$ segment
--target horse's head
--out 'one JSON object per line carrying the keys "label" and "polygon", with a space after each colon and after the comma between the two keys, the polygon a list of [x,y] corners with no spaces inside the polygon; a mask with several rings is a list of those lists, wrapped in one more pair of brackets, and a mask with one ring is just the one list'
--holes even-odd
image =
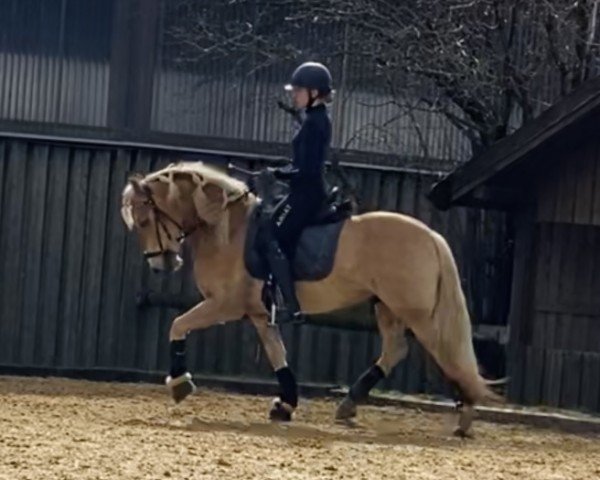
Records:
{"label": "horse's head", "polygon": [[122,195],[122,205],[121,212],[123,220],[129,229],[136,232],[144,255],[153,270],[176,271],[184,264],[180,255],[181,241],[185,233],[180,213],[175,211],[167,200],[168,187],[162,183],[148,181],[138,174],[130,177]]}
{"label": "horse's head", "polygon": [[146,176],[136,175],[130,177],[122,195],[122,205],[121,212],[123,220],[129,229],[136,231],[145,257],[153,270],[172,271],[179,269],[183,263],[180,253],[182,241],[189,235],[197,230],[202,230],[205,235],[217,242],[228,242],[229,216],[227,210],[228,204],[246,195],[246,186],[200,163],[188,164],[183,163],[169,166],[165,169]]}

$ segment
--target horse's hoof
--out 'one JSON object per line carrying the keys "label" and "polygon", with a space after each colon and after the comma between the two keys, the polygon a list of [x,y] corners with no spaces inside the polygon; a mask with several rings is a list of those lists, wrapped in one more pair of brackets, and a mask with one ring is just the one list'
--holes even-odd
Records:
{"label": "horse's hoof", "polygon": [[196,387],[192,380],[192,375],[188,372],[187,372],[175,378],[167,377],[165,382],[175,403],[179,403],[187,397],[192,394],[196,392]]}
{"label": "horse's hoof", "polygon": [[471,429],[472,425],[475,415],[475,410],[473,405],[466,404],[462,404],[457,407],[458,413],[459,411],[458,424],[455,432],[459,431],[464,433],[460,435],[457,435],[463,438],[467,437]]}
{"label": "horse's hoof", "polygon": [[339,405],[336,412],[336,417],[335,415],[336,420],[347,420],[356,417],[357,413],[357,408],[356,404],[353,400],[346,396]]}
{"label": "horse's hoof", "polygon": [[463,438],[464,439],[468,438],[470,439],[474,438],[474,437],[471,431],[466,431],[462,428],[457,426],[454,430],[453,435],[459,438]]}
{"label": "horse's hoof", "polygon": [[269,419],[273,421],[284,422],[288,422],[292,420],[292,415],[294,408],[290,405],[282,401],[278,398],[273,400],[271,409],[269,413]]}

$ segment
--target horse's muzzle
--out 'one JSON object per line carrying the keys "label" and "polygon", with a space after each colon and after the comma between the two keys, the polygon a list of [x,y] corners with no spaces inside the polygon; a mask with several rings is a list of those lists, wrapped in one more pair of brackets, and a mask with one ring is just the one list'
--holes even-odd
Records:
{"label": "horse's muzzle", "polygon": [[168,250],[156,255],[146,255],[147,260],[150,267],[153,271],[158,272],[174,272],[180,269],[183,265],[183,261],[181,257],[175,252]]}

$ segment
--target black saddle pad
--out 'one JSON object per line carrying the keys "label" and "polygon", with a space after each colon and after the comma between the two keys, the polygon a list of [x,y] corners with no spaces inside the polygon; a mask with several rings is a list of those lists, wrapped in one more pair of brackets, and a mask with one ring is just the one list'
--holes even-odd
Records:
{"label": "black saddle pad", "polygon": [[[307,227],[302,233],[298,244],[293,266],[293,273],[296,280],[311,281],[321,280],[329,275],[333,268],[339,237],[345,222],[346,218],[341,217],[338,221],[330,223],[316,225]],[[244,256],[246,267],[252,277],[266,281],[269,270],[260,248],[260,230],[263,222],[261,218],[262,206],[257,205],[251,215],[246,239]]]}

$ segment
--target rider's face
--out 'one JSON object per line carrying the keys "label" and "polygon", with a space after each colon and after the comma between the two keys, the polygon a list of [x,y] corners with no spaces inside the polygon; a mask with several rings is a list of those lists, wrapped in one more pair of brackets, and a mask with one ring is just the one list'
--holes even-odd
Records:
{"label": "rider's face", "polygon": [[313,99],[317,97],[318,93],[316,90],[310,91],[309,89],[297,87],[294,87],[291,93],[293,102],[295,107],[299,109],[307,108],[310,102],[311,95],[312,93]]}

